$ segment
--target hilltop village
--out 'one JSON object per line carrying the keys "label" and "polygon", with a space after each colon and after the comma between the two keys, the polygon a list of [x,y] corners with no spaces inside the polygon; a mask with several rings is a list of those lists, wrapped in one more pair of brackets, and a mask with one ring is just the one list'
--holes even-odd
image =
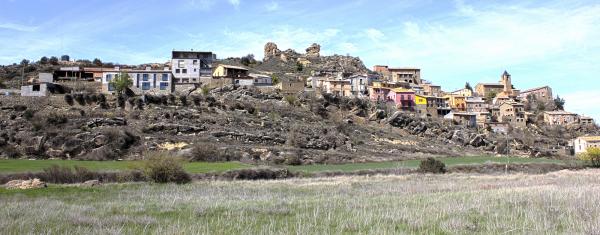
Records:
{"label": "hilltop village", "polygon": [[[416,158],[427,155],[447,155],[491,153],[530,156],[568,156],[600,142],[597,126],[592,118],[565,111],[564,100],[553,94],[552,88],[544,84],[534,88],[518,88],[513,85],[514,77],[507,71],[498,71],[498,81],[481,81],[473,87],[468,83],[461,89],[453,91],[443,90],[443,84],[437,84],[422,77],[420,68],[377,65],[370,70],[356,56],[320,56],[320,44],[311,44],[303,54],[290,49],[281,51],[275,43],[269,42],[264,46],[264,59],[258,62],[252,54],[239,58],[218,59],[216,53],[204,51],[171,51],[171,60],[163,64],[117,65],[98,60],[70,60],[69,56],[42,58],[36,62],[24,61],[19,64],[1,66],[0,75],[3,79],[0,100],[4,112],[0,145],[5,157],[84,158],[94,154],[94,159],[119,158],[106,156],[111,148],[118,147],[114,154],[138,156],[149,149],[178,149],[183,151],[199,141],[216,143],[216,150],[234,144],[239,145],[235,159],[248,158],[258,161],[289,161],[300,164],[328,161],[385,160],[403,157]],[[72,124],[77,130],[69,134],[45,130]],[[110,135],[103,130],[124,125],[132,130],[122,129]]]}

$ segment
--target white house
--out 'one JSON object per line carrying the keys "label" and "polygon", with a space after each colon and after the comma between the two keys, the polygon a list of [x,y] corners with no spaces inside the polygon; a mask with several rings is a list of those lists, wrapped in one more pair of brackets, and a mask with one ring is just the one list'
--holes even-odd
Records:
{"label": "white house", "polygon": [[577,138],[572,141],[573,147],[576,154],[585,153],[589,147],[595,147],[600,148],[600,136],[584,136]]}
{"label": "white house", "polygon": [[102,93],[114,94],[115,90],[111,83],[112,80],[118,77],[122,73],[127,73],[132,81],[132,85],[130,88],[135,94],[171,94],[174,90],[173,77],[168,67],[163,70],[153,70],[149,67],[144,70],[121,70],[117,68],[111,71],[104,71],[102,78]]}
{"label": "white house", "polygon": [[179,84],[191,84],[200,82],[201,77],[211,77],[212,73],[212,62],[216,59],[216,55],[211,52],[187,51],[172,51],[171,68],[172,73],[174,78],[174,83]]}
{"label": "white house", "polygon": [[366,97],[368,92],[369,78],[368,76],[364,75],[356,75],[346,78],[350,81],[351,91],[352,96],[357,97]]}

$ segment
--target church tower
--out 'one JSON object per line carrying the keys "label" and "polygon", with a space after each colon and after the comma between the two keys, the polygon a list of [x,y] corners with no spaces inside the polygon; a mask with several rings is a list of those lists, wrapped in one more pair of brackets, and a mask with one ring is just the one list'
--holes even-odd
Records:
{"label": "church tower", "polygon": [[512,94],[512,90],[511,75],[505,70],[503,74],[502,75],[500,83],[503,84],[504,88],[504,90],[503,90],[506,95],[510,95]]}

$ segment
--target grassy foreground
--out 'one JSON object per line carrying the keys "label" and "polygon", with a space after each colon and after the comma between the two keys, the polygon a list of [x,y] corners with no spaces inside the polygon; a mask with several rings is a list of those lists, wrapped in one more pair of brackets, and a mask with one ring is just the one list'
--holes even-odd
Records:
{"label": "grassy foreground", "polygon": [[[0,160],[0,173],[36,172],[39,172],[53,165],[66,166],[77,166],[84,167],[90,170],[99,171],[118,171],[129,170],[140,166],[141,162],[137,161],[88,161],[66,160]],[[237,169],[250,168],[254,167],[253,165],[245,164],[238,162],[217,162],[213,163],[205,162],[191,162],[184,165],[185,170],[190,173],[197,173],[220,172]]]}
{"label": "grassy foreground", "polygon": [[[348,172],[362,170],[387,169],[400,168],[418,168],[421,160],[404,160],[406,161],[388,162],[353,163],[347,164],[332,164],[326,165],[322,164],[316,165],[311,165],[293,166],[289,167],[291,170],[307,172],[312,172],[335,171]],[[561,160],[557,160],[541,158],[530,158],[508,157],[493,157],[483,156],[481,157],[464,157],[442,158],[438,158],[448,166],[473,164],[496,163],[557,163],[566,163]]]}
{"label": "grassy foreground", "polygon": [[[67,166],[79,166],[98,171],[120,171],[130,169],[140,165],[140,161],[87,161],[65,160],[0,160],[0,173],[34,172],[38,172],[52,165]],[[348,172],[360,170],[370,170],[400,168],[417,168],[421,160],[404,160],[406,161],[388,162],[356,163],[340,164],[324,164],[293,166],[283,166],[288,168],[293,171],[297,171],[313,173],[328,171],[337,171]],[[457,157],[455,158],[439,158],[448,166],[470,164],[499,163],[564,163],[564,161],[539,158],[499,157]],[[223,171],[256,167],[257,166],[235,162],[219,162],[215,163],[199,162],[191,162],[184,164],[184,168],[190,173],[224,172]]]}
{"label": "grassy foreground", "polygon": [[45,189],[22,191],[0,190],[0,234],[60,233],[81,234],[131,234],[387,234],[544,234],[549,233],[588,234],[600,231],[600,170],[558,171],[544,175],[521,175],[489,176],[460,174],[317,178],[274,181],[218,181],[196,182],[188,185],[126,184],[105,185],[97,188],[80,188],[73,186],[55,186]]}

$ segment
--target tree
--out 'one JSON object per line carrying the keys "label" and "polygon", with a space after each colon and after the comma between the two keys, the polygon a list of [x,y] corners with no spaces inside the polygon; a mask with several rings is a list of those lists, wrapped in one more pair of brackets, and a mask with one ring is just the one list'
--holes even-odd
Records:
{"label": "tree", "polygon": [[100,59],[96,58],[95,58],[92,63],[97,66],[100,67],[104,66],[103,65],[102,61]]}
{"label": "tree", "polygon": [[256,62],[256,61],[253,54],[248,54],[248,55],[241,58],[241,63],[246,66],[249,66],[251,64],[255,64]]}
{"label": "tree", "polygon": [[133,84],[133,82],[130,78],[129,74],[124,72],[122,72],[113,79],[111,80],[109,84],[114,87],[114,88],[118,95],[120,95],[128,88]]}
{"label": "tree", "polygon": [[473,89],[468,81],[467,83],[466,81],[465,88],[466,89],[467,89],[471,91],[472,93]]}
{"label": "tree", "polygon": [[584,161],[586,161],[590,163],[592,167],[600,167],[600,148],[596,147],[589,147],[586,151],[586,152],[579,155],[579,158]]}
{"label": "tree", "polygon": [[61,61],[70,61],[70,56],[68,55],[62,55],[61,57]]}
{"label": "tree", "polygon": [[303,67],[304,68],[302,64],[303,63],[297,62],[296,67],[296,69],[298,72],[303,71]]}
{"label": "tree", "polygon": [[272,82],[272,84],[275,85],[279,83],[280,82],[279,78],[275,75],[274,74],[271,76]]}
{"label": "tree", "polygon": [[41,56],[39,63],[43,65],[48,64],[49,60],[48,57],[44,56],[42,58]]}
{"label": "tree", "polygon": [[26,59],[23,59],[20,63],[20,65],[25,66],[29,65],[30,61]]}
{"label": "tree", "polygon": [[564,110],[564,107],[565,101],[562,97],[561,99],[557,94],[557,96],[554,100],[554,102],[556,109],[560,110]]}
{"label": "tree", "polygon": [[491,91],[485,95],[487,96],[485,97],[488,102],[492,102],[495,97],[496,97],[497,93],[496,91]]}
{"label": "tree", "polygon": [[51,58],[50,56],[49,63],[53,65],[58,65],[58,58],[54,56],[52,56]]}

